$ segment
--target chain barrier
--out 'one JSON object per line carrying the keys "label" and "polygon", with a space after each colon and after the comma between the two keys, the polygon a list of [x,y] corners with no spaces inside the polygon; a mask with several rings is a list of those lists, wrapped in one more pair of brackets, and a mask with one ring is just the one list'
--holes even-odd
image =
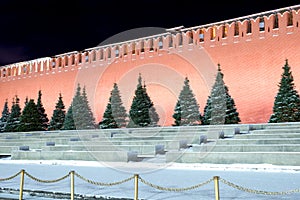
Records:
{"label": "chain barrier", "polygon": [[38,182],[45,183],[53,183],[58,182],[65,179],[69,177],[71,172],[70,172],[66,175],[60,178],[52,180],[43,180],[35,177],[26,172],[25,173],[26,175],[33,180]]}
{"label": "chain barrier", "polygon": [[6,181],[14,178],[18,176],[19,175],[21,175],[19,174],[23,171],[22,170],[20,171],[14,175],[11,176],[6,178],[0,178],[0,183],[2,181]]}
{"label": "chain barrier", "polygon": [[[237,185],[222,178],[219,178],[219,181],[229,186],[239,190],[242,191],[255,194],[272,195],[286,195],[294,193],[298,193],[300,192],[300,188],[286,191],[276,192],[258,190],[252,189]],[[186,191],[195,189],[203,186],[213,181],[214,179],[212,178],[204,182],[189,187],[181,188],[173,188],[165,187],[153,184],[138,176],[138,179],[144,184],[156,189],[165,191],[178,192]],[[122,184],[131,180],[135,178],[135,176],[132,176],[126,179],[120,181],[109,183],[97,182],[86,178],[75,172],[74,171],[74,175],[86,182],[87,182],[94,185],[103,186],[112,186]],[[43,183],[53,183],[58,182],[67,178],[71,175],[72,172],[70,172],[66,175],[60,178],[52,180],[43,180],[35,177],[31,175],[27,172],[25,170],[24,174],[28,175],[27,176],[35,181]],[[21,170],[21,171],[9,177],[5,178],[0,178],[0,182],[10,180],[16,177],[21,174],[23,170]]]}
{"label": "chain barrier", "polygon": [[270,195],[286,195],[294,193],[298,193],[300,192],[300,188],[286,191],[279,192],[275,192],[265,191],[251,189],[240,186],[233,183],[225,180],[225,179],[220,178],[219,180],[225,184],[234,188],[245,192],[257,194]]}
{"label": "chain barrier", "polygon": [[94,185],[103,186],[112,186],[122,184],[131,180],[134,179],[134,176],[132,176],[126,179],[120,181],[109,183],[98,182],[85,178],[77,173],[75,172],[74,171],[74,175],[81,179],[82,179],[82,180]]}
{"label": "chain barrier", "polygon": [[145,184],[153,188],[160,190],[175,192],[179,192],[191,190],[201,187],[213,181],[213,178],[210,179],[206,181],[196,185],[184,188],[171,188],[159,186],[151,183],[143,179],[139,176],[140,181]]}

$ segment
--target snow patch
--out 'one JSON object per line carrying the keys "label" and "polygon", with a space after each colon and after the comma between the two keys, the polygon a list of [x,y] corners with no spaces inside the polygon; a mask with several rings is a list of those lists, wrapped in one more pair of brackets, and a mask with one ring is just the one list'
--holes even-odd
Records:
{"label": "snow patch", "polygon": [[89,161],[67,160],[13,160],[9,157],[10,158],[4,158],[0,159],[0,164],[26,164],[49,165],[54,165],[77,166],[100,167],[120,167],[141,168],[139,167],[148,168],[160,168],[192,170],[209,170],[232,171],[255,171],[276,172],[300,173],[300,166],[287,166],[283,165],[261,164],[222,164],[200,163],[166,163],[156,162],[158,163],[152,162],[130,162],[126,163],[122,162],[107,162]]}

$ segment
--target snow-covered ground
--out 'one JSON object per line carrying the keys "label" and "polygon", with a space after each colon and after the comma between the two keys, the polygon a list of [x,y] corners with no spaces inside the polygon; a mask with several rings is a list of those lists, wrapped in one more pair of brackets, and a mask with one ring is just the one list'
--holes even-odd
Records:
{"label": "snow-covered ground", "polygon": [[[166,188],[185,188],[197,185],[211,179],[215,176],[219,176],[223,180],[233,183],[239,186],[238,188],[230,186],[223,181],[219,180],[220,190],[220,199],[247,199],[251,200],[280,199],[300,199],[300,166],[276,166],[268,164],[233,164],[229,165],[213,164],[191,164],[173,163],[167,164],[159,162],[150,162],[106,163],[86,161],[67,161],[53,160],[49,161],[43,160],[18,160],[2,159],[0,162],[0,178],[5,178],[17,173],[22,169],[33,176],[43,180],[51,180],[62,177],[73,170],[80,175],[90,180],[103,183],[114,183],[131,177],[135,174],[139,174],[142,179],[156,186],[160,186]],[[143,182],[139,181],[139,199],[159,199],[172,200],[215,199],[214,182],[212,181],[205,185],[181,192],[167,191],[151,187]],[[75,176],[75,193],[94,196],[129,198],[134,198],[134,179],[121,184],[110,186],[101,186],[92,184],[82,180]],[[26,176],[25,179],[24,189],[33,190],[40,190],[70,193],[70,177],[55,183],[42,183],[33,180]],[[11,180],[0,182],[0,188],[19,188],[20,176]],[[280,195],[262,194],[254,194],[258,191],[273,192],[284,192]],[[33,197],[24,195],[25,199],[36,199]],[[296,190],[289,194],[285,194],[292,190]],[[0,198],[6,196],[0,193]]]}

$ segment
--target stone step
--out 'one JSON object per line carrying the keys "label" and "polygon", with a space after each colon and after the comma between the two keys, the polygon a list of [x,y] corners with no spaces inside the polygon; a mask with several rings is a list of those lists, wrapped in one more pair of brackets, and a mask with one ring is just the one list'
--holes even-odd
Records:
{"label": "stone step", "polygon": [[[8,138],[15,139],[36,138],[53,138],[60,137],[64,138],[73,137],[84,137],[91,138],[95,135],[101,135],[110,137],[111,133],[106,131],[106,132],[101,129],[95,129],[91,130],[73,130],[53,131],[48,131],[38,132],[40,131],[32,132],[9,132],[1,133],[0,135],[0,139],[4,139]],[[123,133],[122,129],[119,130],[115,129],[117,130],[113,132]]]}
{"label": "stone step", "polygon": [[85,135],[72,134],[68,135],[69,134],[64,135],[52,134],[45,134],[37,136],[19,136],[16,134],[10,134],[12,135],[8,135],[0,137],[0,141],[5,141],[3,140],[9,141],[20,140],[24,141],[25,140],[48,140],[55,139],[68,140],[75,137],[80,138],[86,140],[94,138],[95,136],[98,137],[99,137],[98,133],[97,135],[93,134]]}
{"label": "stone step", "polygon": [[36,140],[38,139],[30,140],[17,140],[13,139],[13,141],[9,140],[5,141],[0,141],[0,146],[13,146],[17,147],[22,146],[29,146],[32,148],[37,149],[42,147],[43,146],[48,146],[48,143],[54,143],[54,145],[60,145],[58,144],[64,145],[68,144],[69,145],[76,144],[75,142],[81,141],[83,144],[83,142],[87,142],[89,141],[84,141],[79,138],[75,137],[76,138],[60,139],[58,137],[57,141],[56,139],[48,140]]}
{"label": "stone step", "polygon": [[241,131],[244,132],[248,132],[249,128],[249,125],[217,125],[215,126],[187,126],[177,127],[167,128],[161,127],[160,129],[154,128],[153,130],[149,129],[148,130],[144,129],[131,129],[128,134],[135,136],[159,136],[164,135],[181,134],[185,134],[189,133],[194,134],[194,133],[205,134],[212,132],[218,132],[223,131],[225,134],[232,135],[235,133],[235,129],[237,128]]}
{"label": "stone step", "polygon": [[190,134],[174,135],[154,136],[144,137],[138,136],[140,137],[130,137],[125,135],[121,137],[119,136],[118,136],[111,138],[111,141],[144,141],[144,142],[148,140],[155,141],[155,140],[159,141],[166,140],[168,141],[173,140],[179,141],[183,140],[187,140],[188,143],[199,143],[200,139],[200,136],[201,135],[193,133],[193,134],[188,133]]}
{"label": "stone step", "polygon": [[166,151],[175,149],[177,150],[181,148],[186,148],[186,147],[188,144],[188,142],[186,141],[166,140],[160,140],[162,141],[156,140],[149,140],[145,141],[113,141],[111,142],[115,145],[164,145]]}
{"label": "stone step", "polygon": [[16,150],[19,148],[16,146],[0,146],[0,153],[3,154],[11,154],[11,151]]}
{"label": "stone step", "polygon": [[[54,146],[46,146],[42,147],[42,151],[134,151],[138,152],[138,154],[150,155],[154,155],[158,153],[157,150],[157,146],[155,145],[95,145],[91,146],[83,145],[58,145]],[[163,151],[164,151],[162,147],[158,150]]]}
{"label": "stone step", "polygon": [[237,139],[260,139],[277,138],[291,138],[289,139],[296,138],[300,138],[300,132],[298,133],[275,133],[271,134],[257,133],[244,134],[240,134],[234,135],[234,138]]}
{"label": "stone step", "polygon": [[223,164],[266,164],[281,165],[300,166],[300,152],[197,152],[181,151],[171,151],[166,153],[166,163],[172,162],[185,163],[202,163]]}
{"label": "stone step", "polygon": [[17,139],[0,139],[0,144],[9,143],[13,144],[14,143],[20,143],[20,142],[25,144],[36,143],[42,143],[46,144],[48,142],[55,142],[57,144],[65,144],[69,142],[69,141],[78,140],[83,140],[82,138],[74,137],[71,137],[67,138],[43,138],[39,139],[35,138]]}
{"label": "stone step", "polygon": [[20,141],[18,142],[0,142],[0,146],[9,146],[14,147],[25,146],[29,146],[29,145],[34,148],[40,148],[40,147],[45,145],[45,143],[43,142],[32,142],[28,143]]}
{"label": "stone step", "polygon": [[94,135],[101,135],[109,137],[113,135],[124,134],[129,134],[137,136],[154,136],[165,135],[176,133],[193,133],[197,132],[205,134],[205,133],[223,131],[229,134],[233,134],[235,129],[238,128],[242,131],[246,131],[249,130],[249,126],[256,126],[258,125],[237,124],[232,125],[220,125],[202,126],[204,125],[196,126],[190,126],[168,127],[156,127],[142,128],[138,128],[126,129],[128,128],[120,129],[103,129],[81,130],[71,130],[49,131],[22,132],[9,132],[0,134],[0,138],[4,138],[9,137],[17,139],[23,139],[28,137],[31,138],[42,138],[65,137],[75,137],[79,136],[82,137],[86,136],[87,137],[91,137]]}
{"label": "stone step", "polygon": [[300,125],[294,126],[296,125],[292,126],[281,126],[277,125],[279,126],[271,126],[267,127],[267,126],[262,129],[263,130],[276,130],[289,129],[293,130],[296,129],[300,129]]}
{"label": "stone step", "polygon": [[92,151],[94,152],[86,151],[45,151],[35,150],[31,150],[29,151],[12,151],[12,155],[11,159],[14,160],[68,160],[74,160],[95,161],[120,162],[128,162],[128,152],[126,151]]}
{"label": "stone step", "polygon": [[300,133],[300,129],[266,129],[262,130],[254,130],[250,132],[253,134],[276,134],[291,133]]}
{"label": "stone step", "polygon": [[[104,142],[113,141],[132,141],[159,140],[157,141],[166,140],[174,140],[178,141],[183,140],[187,140],[188,143],[199,143],[200,139],[200,133],[189,133],[179,134],[177,133],[173,135],[155,136],[148,136],[150,137],[141,136],[139,137],[128,134],[118,134],[112,137],[108,137],[100,134],[96,134],[90,135],[86,137],[76,136],[78,135],[72,135],[72,137],[65,137],[59,136],[51,138],[49,137],[44,138],[44,137],[39,138],[35,138],[29,137],[22,139],[18,139],[10,137],[5,139],[0,139],[0,145],[6,145],[7,142],[10,146],[14,146],[27,145],[35,147],[40,146],[44,143],[51,142],[55,143],[57,145],[61,144],[62,145],[66,144],[73,145],[74,141],[94,141],[101,142],[106,141]],[[211,139],[218,139],[219,133],[215,132],[211,132],[206,136]]]}
{"label": "stone step", "polygon": [[[75,134],[77,133],[72,134],[65,132],[65,135],[61,134],[57,134],[57,132],[53,133],[43,134],[45,133],[37,134],[31,134],[31,132],[28,133],[27,136],[20,136],[16,134],[6,134],[6,136],[0,137],[0,143],[8,141],[11,142],[27,141],[29,142],[34,141],[32,142],[39,141],[52,141],[58,143],[65,143],[75,138],[79,138],[81,140],[94,140],[96,139],[101,140],[106,138],[121,139],[135,140],[136,139],[151,139],[155,140],[169,139],[173,137],[189,137],[195,136],[197,139],[197,135],[202,135],[204,134],[212,138],[216,137],[220,131],[213,129],[215,130],[202,131],[198,132],[190,130],[188,131],[171,132],[167,132],[163,134],[159,133],[156,134],[152,133],[148,135],[143,132],[133,133],[132,134],[121,132],[110,132],[104,133],[101,131],[92,131],[92,133],[82,132],[79,134]],[[232,131],[227,135],[231,135],[234,135]],[[226,133],[223,134],[226,135]]]}
{"label": "stone step", "polygon": [[274,138],[256,139],[237,139],[232,138],[228,139],[222,139],[216,140],[217,142],[217,144],[224,145],[229,145],[244,144],[242,145],[249,144],[279,144],[277,145],[284,144],[300,144],[300,138],[291,139],[289,138]]}
{"label": "stone step", "polygon": [[298,122],[285,122],[283,123],[269,123],[264,125],[264,129],[287,129],[285,128],[290,129],[296,129],[298,128],[299,130],[300,126],[300,123]]}
{"label": "stone step", "polygon": [[122,140],[116,139],[118,140],[111,139],[107,139],[109,140],[103,140],[83,141],[69,141],[67,145],[84,145],[88,146],[103,145],[150,145],[161,144],[163,143],[170,147],[176,147],[178,150],[180,142],[181,143],[187,143],[187,141],[186,140],[182,141],[178,140]]}
{"label": "stone step", "polygon": [[275,145],[271,144],[267,145],[242,145],[238,144],[234,145],[217,145],[214,143],[211,144],[209,143],[205,144],[199,145],[193,145],[190,149],[191,151],[196,152],[300,152],[300,144],[288,144]]}

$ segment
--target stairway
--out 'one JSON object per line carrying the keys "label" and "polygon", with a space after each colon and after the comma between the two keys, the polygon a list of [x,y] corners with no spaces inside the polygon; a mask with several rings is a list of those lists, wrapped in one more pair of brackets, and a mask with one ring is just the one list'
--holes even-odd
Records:
{"label": "stairway", "polygon": [[157,162],[202,163],[227,164],[239,163],[258,164],[264,163],[278,165],[300,165],[300,123],[280,123],[276,124],[243,124],[223,125],[201,126],[167,127],[136,128],[128,129],[105,129],[85,130],[63,131],[47,131],[20,133],[0,133],[0,157],[11,156],[11,159],[46,160],[74,160],[97,161],[120,162]]}
{"label": "stairway", "polygon": [[257,126],[253,126],[247,133],[234,134],[233,136],[222,139],[209,140],[205,143],[199,144],[193,144],[191,148],[178,151],[171,151],[166,153],[166,162],[198,163],[231,164],[243,163],[244,164],[264,164],[285,165],[289,165],[293,166],[300,165],[300,123],[281,123],[279,124],[261,124]]}

